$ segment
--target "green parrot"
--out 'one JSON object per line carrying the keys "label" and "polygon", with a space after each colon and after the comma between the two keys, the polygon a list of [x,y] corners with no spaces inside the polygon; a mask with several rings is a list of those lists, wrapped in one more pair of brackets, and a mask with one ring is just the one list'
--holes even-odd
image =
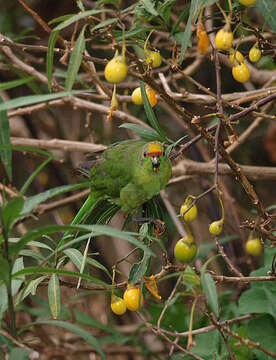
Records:
{"label": "green parrot", "polygon": [[[89,196],[75,217],[71,224],[78,224],[83,222],[100,200],[108,199],[112,203],[118,205],[122,211],[128,214],[133,212],[143,204],[159,193],[167,185],[172,173],[171,163],[169,159],[165,154],[163,146],[158,141],[148,142],[141,140],[128,140],[110,147],[103,152],[101,158],[92,162],[92,167],[90,171],[90,183],[91,191]],[[66,232],[63,237],[63,239],[70,233]]]}

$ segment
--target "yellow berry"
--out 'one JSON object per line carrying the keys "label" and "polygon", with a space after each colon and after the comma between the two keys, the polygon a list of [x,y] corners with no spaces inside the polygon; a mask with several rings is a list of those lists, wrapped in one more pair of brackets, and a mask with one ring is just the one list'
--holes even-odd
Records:
{"label": "yellow berry", "polygon": [[125,58],[124,56],[116,56],[106,64],[104,72],[106,80],[111,83],[119,83],[125,80],[126,77],[128,72],[128,67],[126,63]]}
{"label": "yellow berry", "polygon": [[246,242],[246,251],[251,255],[255,256],[259,255],[262,251],[262,246],[261,242],[259,238],[254,238],[256,239],[251,239]]}
{"label": "yellow berry", "polygon": [[261,51],[258,47],[254,46],[250,49],[249,53],[249,57],[250,61],[254,63],[259,61],[261,57]]}
{"label": "yellow berry", "polygon": [[146,63],[149,64],[151,63],[151,66],[154,68],[159,67],[162,63],[162,57],[159,52],[155,51],[146,51]]}
{"label": "yellow berry", "polygon": [[223,222],[220,220],[219,220],[212,222],[209,226],[209,232],[213,235],[218,235],[222,232],[223,226]]}
{"label": "yellow berry", "polygon": [[255,4],[256,2],[256,0],[239,0],[240,3],[245,6],[249,6]]}
{"label": "yellow berry", "polygon": [[245,63],[242,63],[238,65],[233,67],[232,70],[232,74],[235,80],[239,82],[243,83],[248,81],[250,77],[250,71],[248,67]]}
{"label": "yellow berry", "polygon": [[180,262],[185,263],[191,262],[195,257],[197,253],[198,248],[195,242],[194,243],[194,238],[190,235],[189,235],[185,238],[181,238],[176,244],[174,250],[174,255],[176,259]]}
{"label": "yellow berry", "polygon": [[215,39],[215,42],[217,49],[222,50],[227,50],[231,49],[233,40],[233,33],[230,31],[226,31],[224,27],[217,32]]}
{"label": "yellow berry", "polygon": [[136,311],[140,308],[139,307],[143,305],[143,295],[140,296],[140,288],[138,288],[134,286],[129,286],[125,291],[123,296],[127,309],[131,311]]}
{"label": "yellow berry", "polygon": [[115,313],[117,315],[121,315],[125,313],[127,308],[124,299],[121,298],[115,295],[112,295],[111,308],[114,314]]}
{"label": "yellow berry", "polygon": [[239,63],[243,63],[244,61],[244,57],[241,52],[237,51],[234,51],[230,53],[229,58],[229,59],[233,66],[234,65],[238,62]]}
{"label": "yellow berry", "polygon": [[180,211],[180,215],[184,218],[184,221],[189,222],[193,221],[196,217],[198,212],[197,210],[197,206],[195,205],[193,205],[185,214],[185,212],[188,208],[190,206],[184,203],[181,207]]}
{"label": "yellow berry", "polygon": [[[132,96],[132,100],[134,104],[138,105],[142,105],[143,103],[143,101],[140,87],[138,87],[133,91]],[[152,107],[154,107],[157,103],[157,99],[156,94],[154,90],[148,87],[146,87],[146,93],[149,101]]]}

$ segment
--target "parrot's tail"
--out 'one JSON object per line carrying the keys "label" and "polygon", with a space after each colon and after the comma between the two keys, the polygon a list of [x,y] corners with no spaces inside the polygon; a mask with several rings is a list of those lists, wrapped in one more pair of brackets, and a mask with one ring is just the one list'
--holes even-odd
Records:
{"label": "parrot's tail", "polygon": [[[79,224],[83,223],[86,218],[90,215],[95,206],[101,198],[95,196],[93,193],[90,193],[88,197],[84,203],[71,223],[71,225]],[[64,234],[58,245],[58,249],[60,247],[69,240],[71,239],[70,230],[69,230],[64,233]]]}

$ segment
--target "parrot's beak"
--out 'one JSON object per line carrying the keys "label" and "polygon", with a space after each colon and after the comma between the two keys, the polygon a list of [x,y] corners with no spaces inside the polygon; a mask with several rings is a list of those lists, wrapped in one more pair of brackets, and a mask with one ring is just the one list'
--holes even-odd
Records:
{"label": "parrot's beak", "polygon": [[154,156],[152,159],[152,164],[154,172],[157,172],[159,169],[160,164],[160,160],[159,156]]}

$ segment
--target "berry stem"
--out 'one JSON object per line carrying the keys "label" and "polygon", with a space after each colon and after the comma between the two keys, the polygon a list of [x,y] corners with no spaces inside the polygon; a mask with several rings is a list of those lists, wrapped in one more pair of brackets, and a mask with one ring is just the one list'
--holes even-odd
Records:
{"label": "berry stem", "polygon": [[216,4],[221,12],[225,20],[226,25],[225,26],[225,30],[230,31],[230,27],[231,29],[230,25],[231,17],[228,17],[225,12],[222,8],[220,4],[218,3],[216,3]]}
{"label": "berry stem", "polygon": [[221,219],[224,224],[225,218],[225,211],[224,206],[221,195],[221,191],[219,189],[218,191],[218,197],[221,207],[222,214],[222,218]]}
{"label": "berry stem", "polygon": [[195,297],[193,302],[190,315],[189,326],[189,330],[187,346],[187,347],[188,352],[193,344],[192,335],[193,324],[193,320],[195,308],[197,301],[197,297]]}
{"label": "berry stem", "polygon": [[147,47],[149,40],[149,39],[151,35],[154,30],[151,30],[149,34],[146,39],[146,40],[144,44],[144,51],[147,56],[148,51]]}
{"label": "berry stem", "polygon": [[126,46],[125,31],[125,26],[126,25],[122,24],[123,29],[122,30],[122,56],[125,60]]}

